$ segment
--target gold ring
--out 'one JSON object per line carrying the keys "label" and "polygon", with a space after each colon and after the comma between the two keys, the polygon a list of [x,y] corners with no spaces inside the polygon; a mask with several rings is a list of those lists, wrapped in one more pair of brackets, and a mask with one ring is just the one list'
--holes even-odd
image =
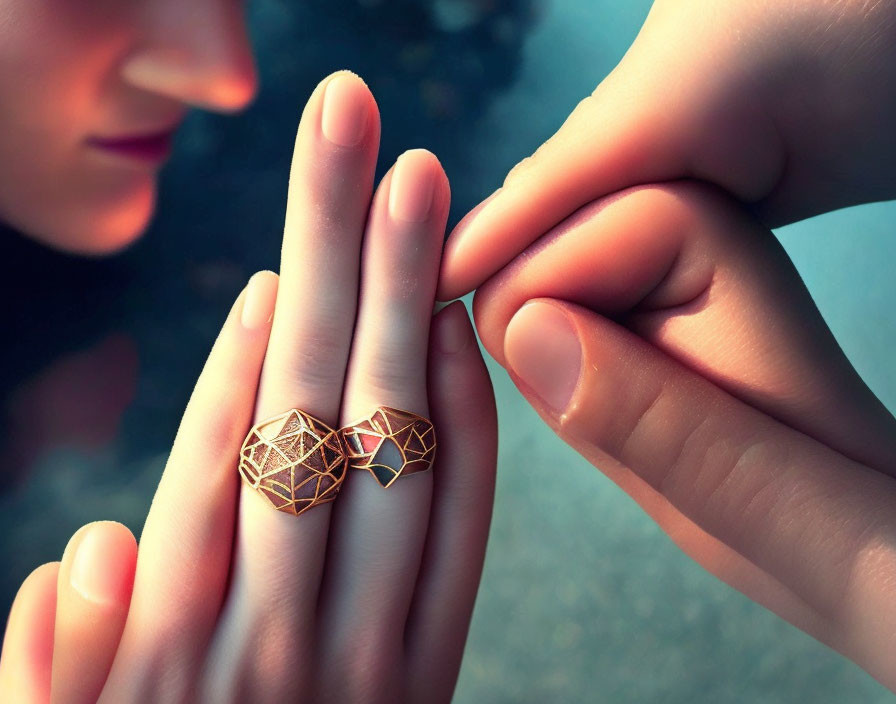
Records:
{"label": "gold ring", "polygon": [[340,441],[339,433],[320,420],[298,409],[293,409],[255,425],[249,432],[241,448],[239,470],[243,479],[269,501],[274,508],[291,514],[298,515],[315,506],[334,500],[344,479],[348,459]]}
{"label": "gold ring", "polygon": [[349,468],[368,470],[384,488],[390,486],[398,477],[429,470],[434,460],[436,449],[435,431],[432,422],[423,416],[395,408],[381,406],[370,416],[340,429],[347,454]]}

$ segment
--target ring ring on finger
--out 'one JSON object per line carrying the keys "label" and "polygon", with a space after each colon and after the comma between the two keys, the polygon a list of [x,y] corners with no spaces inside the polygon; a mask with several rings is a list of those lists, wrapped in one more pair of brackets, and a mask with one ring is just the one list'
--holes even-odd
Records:
{"label": "ring ring on finger", "polygon": [[338,432],[319,419],[297,408],[257,423],[248,433],[240,452],[239,472],[246,482],[268,500],[274,508],[297,516],[313,507],[335,500],[344,479],[347,460]]}
{"label": "ring ring on finger", "polygon": [[392,407],[380,406],[372,415],[357,422],[344,426],[340,430],[347,453],[349,468],[368,470],[384,488],[389,487],[398,478],[430,469],[435,458],[436,442],[434,426],[430,420],[417,414]]}

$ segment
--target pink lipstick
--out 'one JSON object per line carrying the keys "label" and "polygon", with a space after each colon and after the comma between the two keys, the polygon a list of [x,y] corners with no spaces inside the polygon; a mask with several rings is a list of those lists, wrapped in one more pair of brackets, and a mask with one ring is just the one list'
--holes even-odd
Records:
{"label": "pink lipstick", "polygon": [[117,138],[106,138],[94,137],[88,138],[87,143],[96,148],[127,158],[140,161],[157,163],[165,160],[170,154],[174,133],[173,129],[163,132]]}

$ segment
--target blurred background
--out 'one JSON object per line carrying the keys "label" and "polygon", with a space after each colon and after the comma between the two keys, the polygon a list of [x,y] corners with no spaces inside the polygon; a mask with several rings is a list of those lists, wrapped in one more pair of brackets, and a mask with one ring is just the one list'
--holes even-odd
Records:
{"label": "blurred background", "polygon": [[[263,86],[255,106],[235,118],[192,114],[163,176],[159,215],[144,240],[123,255],[97,262],[55,256],[23,242],[11,244],[16,277],[31,282],[7,303],[13,333],[2,347],[3,436],[0,481],[0,606],[6,613],[19,583],[38,563],[58,559],[70,535],[85,522],[100,519],[122,520],[138,535],[189,393],[227,309],[253,271],[277,267],[289,164],[300,109],[316,83],[331,70],[350,67],[369,83],[381,107],[383,128],[380,174],[405,148],[426,147],[440,156],[454,189],[451,225],[501,183],[508,169],[544,141],[624,54],[648,11],[648,0],[253,0],[248,4]],[[684,556],[629,498],[544,428],[501,369],[490,362],[500,410],[501,451],[496,506],[484,576],[456,696],[457,702],[805,702],[889,702],[894,698],[861,670],[710,576]],[[847,354],[884,403],[896,410],[896,326],[893,315],[896,203],[850,209],[782,229],[779,234]]]}

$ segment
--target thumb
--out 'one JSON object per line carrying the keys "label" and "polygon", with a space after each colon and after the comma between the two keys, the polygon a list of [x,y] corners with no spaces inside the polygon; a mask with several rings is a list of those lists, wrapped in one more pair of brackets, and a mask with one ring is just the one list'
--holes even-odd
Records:
{"label": "thumb", "polygon": [[896,483],[892,478],[853,461],[733,397],[625,329],[580,306],[549,299],[537,299],[522,306],[508,325],[503,349],[514,380],[537,410],[559,435],[597,466],[615,461],[637,475],[691,521],[765,571],[807,603],[831,628],[832,646],[851,657],[890,687],[896,686],[896,677],[880,646],[893,646],[896,629]]}

